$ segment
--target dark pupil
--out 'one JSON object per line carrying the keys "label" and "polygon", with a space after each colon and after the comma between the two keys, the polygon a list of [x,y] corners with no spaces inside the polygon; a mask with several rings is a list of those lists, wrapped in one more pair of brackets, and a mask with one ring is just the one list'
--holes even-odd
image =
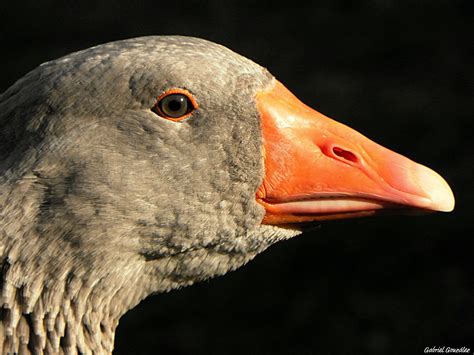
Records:
{"label": "dark pupil", "polygon": [[178,118],[187,114],[188,112],[188,100],[186,96],[179,94],[173,94],[163,98],[160,104],[161,111],[166,115],[173,118]]}
{"label": "dark pupil", "polygon": [[172,111],[179,111],[181,109],[182,103],[182,99],[172,99],[168,104],[168,109]]}

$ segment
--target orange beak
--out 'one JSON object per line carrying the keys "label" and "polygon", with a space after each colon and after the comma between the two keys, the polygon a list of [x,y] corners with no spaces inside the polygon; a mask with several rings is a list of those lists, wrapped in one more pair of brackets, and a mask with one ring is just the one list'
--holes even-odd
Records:
{"label": "orange beak", "polygon": [[263,223],[275,225],[370,215],[384,209],[407,209],[441,211],[452,211],[454,207],[454,196],[449,186],[443,178],[435,172],[377,144],[350,128],[327,117],[303,104],[277,80],[275,85],[271,90],[257,93],[257,106],[261,115],[264,145],[265,176],[262,184],[257,193],[257,201],[265,207],[266,211]]}

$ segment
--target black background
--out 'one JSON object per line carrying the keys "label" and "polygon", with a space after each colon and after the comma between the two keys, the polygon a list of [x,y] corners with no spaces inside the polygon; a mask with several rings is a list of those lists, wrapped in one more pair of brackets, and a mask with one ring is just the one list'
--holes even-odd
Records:
{"label": "black background", "polygon": [[47,1],[5,2],[1,5],[1,91],[39,64],[76,50],[112,40],[152,34],[182,34],[206,38],[225,45],[263,65],[307,104],[332,117],[351,126],[380,143],[440,172],[452,186],[457,199],[457,207],[453,213],[414,217],[383,217],[325,223],[313,232],[276,245],[236,272],[181,290],[148,298],[121,320],[116,339],[116,354],[390,354],[422,354],[426,346],[474,347],[473,200],[473,94],[472,21],[473,1],[403,1],[389,0],[273,2],[163,1],[130,2],[109,0],[95,3]]}

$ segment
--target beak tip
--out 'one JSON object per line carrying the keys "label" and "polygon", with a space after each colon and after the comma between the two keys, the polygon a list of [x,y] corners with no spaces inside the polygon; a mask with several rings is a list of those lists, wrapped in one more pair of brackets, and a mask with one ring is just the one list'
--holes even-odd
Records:
{"label": "beak tip", "polygon": [[426,195],[432,203],[428,207],[428,208],[435,211],[446,212],[450,212],[454,210],[455,204],[455,200],[453,192],[448,184],[439,174],[428,168],[423,167],[423,169],[418,172],[419,181],[422,182],[423,189]]}
{"label": "beak tip", "polygon": [[444,196],[440,198],[432,200],[432,209],[437,211],[444,212],[452,212],[454,209],[455,205],[455,201],[454,197],[451,191],[451,196]]}
{"label": "beak tip", "polygon": [[448,185],[449,192],[448,190],[447,190],[443,192],[443,193],[436,196],[432,199],[433,205],[432,203],[433,209],[434,209],[441,212],[450,212],[454,210],[455,204],[455,199],[453,194],[451,190]]}

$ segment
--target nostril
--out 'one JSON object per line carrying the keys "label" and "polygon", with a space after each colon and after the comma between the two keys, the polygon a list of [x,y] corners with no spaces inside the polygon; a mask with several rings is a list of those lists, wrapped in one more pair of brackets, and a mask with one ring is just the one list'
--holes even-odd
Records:
{"label": "nostril", "polygon": [[353,153],[349,151],[343,149],[339,147],[333,147],[332,149],[334,154],[337,156],[357,164],[358,160],[357,156]]}

